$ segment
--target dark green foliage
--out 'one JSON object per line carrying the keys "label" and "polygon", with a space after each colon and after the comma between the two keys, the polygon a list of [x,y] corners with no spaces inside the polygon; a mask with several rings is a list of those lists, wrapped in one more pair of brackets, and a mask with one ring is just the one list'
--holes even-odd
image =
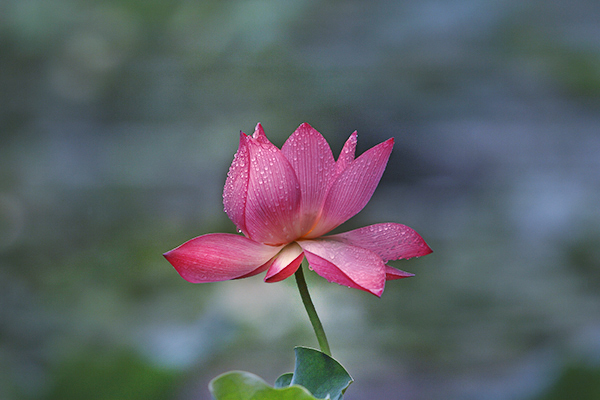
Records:
{"label": "dark green foliage", "polygon": [[551,388],[544,394],[535,400],[595,400],[600,399],[600,367],[593,367],[585,365],[575,365],[566,367],[560,376]]}
{"label": "dark green foliage", "polygon": [[159,400],[171,398],[179,381],[177,373],[151,365],[136,354],[127,350],[115,350],[97,349],[83,352],[72,359],[64,362],[57,367],[55,383],[45,399],[50,400]]}

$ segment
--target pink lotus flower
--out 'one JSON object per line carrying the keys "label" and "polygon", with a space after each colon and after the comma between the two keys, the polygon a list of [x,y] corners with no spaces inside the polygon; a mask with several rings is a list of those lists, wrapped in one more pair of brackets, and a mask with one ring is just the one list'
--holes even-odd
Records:
{"label": "pink lotus flower", "polygon": [[323,236],[356,214],[367,204],[380,180],[393,147],[393,138],[373,147],[355,159],[357,136],[355,131],[346,142],[336,162],[324,137],[305,122],[289,137],[280,150],[267,139],[262,126],[258,124],[252,137],[240,132],[240,144],[228,173],[223,195],[225,212],[243,235],[220,233],[207,234],[190,240],[163,255],[185,280],[195,283],[221,281],[252,276],[266,270],[265,282],[276,282],[287,278],[296,272],[305,256],[310,268],[329,281],[381,296],[386,281],[408,277],[414,275],[385,265],[388,260],[404,259],[428,254],[432,251],[419,234],[407,226],[395,223],[381,223],[335,235]]}

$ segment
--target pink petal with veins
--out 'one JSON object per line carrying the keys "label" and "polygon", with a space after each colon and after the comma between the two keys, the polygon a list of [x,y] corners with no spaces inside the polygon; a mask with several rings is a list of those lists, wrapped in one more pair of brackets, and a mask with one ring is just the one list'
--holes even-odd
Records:
{"label": "pink petal with veins", "polygon": [[300,240],[298,243],[303,249],[309,264],[310,268],[329,281],[369,292],[380,297],[383,292],[386,278],[385,265],[381,258],[371,251],[337,241],[330,241],[325,239]]}
{"label": "pink petal with veins", "polygon": [[340,174],[331,185],[324,203],[322,214],[315,229],[305,237],[310,238],[318,237],[330,231],[358,213],[369,201],[377,186],[384,171],[393,147],[393,138],[392,138],[368,150],[351,163]]}
{"label": "pink petal with veins", "polygon": [[297,243],[293,242],[285,247],[275,256],[271,265],[265,277],[265,281],[270,283],[274,282],[278,282],[287,278],[296,272],[304,257],[303,250]]}
{"label": "pink petal with veins", "polygon": [[249,138],[242,132],[240,132],[239,148],[229,169],[223,192],[223,197],[224,209],[228,216],[240,231],[247,235],[245,218],[246,200],[248,188],[250,163],[248,147],[248,142]]}
{"label": "pink petal with veins", "polygon": [[432,252],[430,248],[418,233],[409,227],[401,224],[393,223],[382,223],[372,225],[335,235],[327,236],[327,239],[340,241],[355,246],[361,247],[369,250],[377,254],[386,262],[389,260],[406,259],[426,255]]}
{"label": "pink petal with veins", "polygon": [[389,280],[393,280],[405,278],[414,276],[414,274],[403,271],[386,265],[385,269],[386,275],[386,281]]}
{"label": "pink petal with veins", "polygon": [[351,164],[354,160],[355,156],[355,152],[357,141],[357,133],[355,130],[351,135],[344,145],[337,160],[336,165],[335,175],[336,177]]}
{"label": "pink petal with veins", "polygon": [[248,184],[245,208],[245,224],[249,237],[254,240],[265,244],[278,245],[288,243],[300,235],[298,218],[301,195],[299,183],[293,168],[281,151],[266,139],[259,123],[252,138],[248,138],[248,150],[250,163]]}
{"label": "pink petal with veins", "polygon": [[294,169],[299,182],[301,192],[300,227],[300,237],[312,229],[321,210],[326,193],[329,178],[332,174],[335,164],[334,158],[329,145],[322,135],[307,123],[302,123],[283,145],[281,150]]}
{"label": "pink petal with veins", "polygon": [[280,251],[283,246],[273,246],[265,245],[239,235],[220,233],[215,233],[197,237],[164,254],[164,256],[184,279],[193,283],[213,282],[227,280],[247,276],[261,267]]}
{"label": "pink petal with veins", "polygon": [[243,275],[232,279],[241,279],[253,276],[265,271],[272,265],[273,259],[271,259],[264,264],[248,273],[244,275]]}

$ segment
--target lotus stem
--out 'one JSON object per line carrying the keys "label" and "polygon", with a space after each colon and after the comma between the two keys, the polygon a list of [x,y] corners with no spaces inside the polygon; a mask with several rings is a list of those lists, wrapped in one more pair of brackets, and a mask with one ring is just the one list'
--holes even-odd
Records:
{"label": "lotus stem", "polygon": [[303,271],[303,265],[300,265],[295,274],[296,281],[301,298],[317,338],[321,351],[329,356],[331,356],[330,348],[327,340],[326,335],[313,303],[310,296]]}

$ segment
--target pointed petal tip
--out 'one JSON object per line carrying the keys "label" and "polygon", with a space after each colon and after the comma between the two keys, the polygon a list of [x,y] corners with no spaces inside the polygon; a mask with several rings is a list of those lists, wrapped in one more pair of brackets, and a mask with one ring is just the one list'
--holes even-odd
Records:
{"label": "pointed petal tip", "polygon": [[311,125],[309,123],[305,122],[302,123],[298,126],[301,127],[311,127]]}
{"label": "pointed petal tip", "polygon": [[420,249],[413,256],[405,258],[408,259],[415,257],[417,258],[420,257],[425,256],[429,254],[433,253],[433,251],[429,245],[424,241],[420,235],[419,234],[420,242]]}
{"label": "pointed petal tip", "polygon": [[427,255],[433,253],[433,251],[430,246],[426,243],[425,242],[425,247],[426,247],[424,251],[424,254],[422,255]]}
{"label": "pointed petal tip", "polygon": [[413,254],[404,258],[409,259],[415,257],[419,257],[427,255],[433,253],[433,251],[429,245],[425,241],[422,236],[412,229],[413,228],[406,227],[412,231],[416,239],[413,245],[414,245]]}
{"label": "pointed petal tip", "polygon": [[267,139],[263,128],[261,123],[258,123],[255,128],[255,130],[252,136],[254,139],[258,139],[262,141],[268,141],[268,139]]}
{"label": "pointed petal tip", "polygon": [[173,255],[173,251],[176,249],[172,249],[162,254],[164,258],[172,264]]}
{"label": "pointed petal tip", "polygon": [[241,147],[245,145],[247,141],[251,136],[240,130],[239,141],[239,147]]}
{"label": "pointed petal tip", "polygon": [[407,278],[416,276],[415,275],[415,274],[403,271],[393,267],[386,265],[385,271],[386,275],[386,281]]}
{"label": "pointed petal tip", "polygon": [[346,142],[342,151],[343,152],[345,151],[352,154],[352,159],[354,159],[355,155],[355,149],[357,144],[358,136],[358,132],[355,130],[349,137]]}
{"label": "pointed petal tip", "polygon": [[[308,134],[309,136],[313,134],[317,135],[322,136],[315,128],[308,123],[306,122],[302,122],[295,130],[292,134],[292,136],[296,136],[300,135],[300,136]],[[305,137],[304,139],[300,139],[302,140],[306,140]]]}

